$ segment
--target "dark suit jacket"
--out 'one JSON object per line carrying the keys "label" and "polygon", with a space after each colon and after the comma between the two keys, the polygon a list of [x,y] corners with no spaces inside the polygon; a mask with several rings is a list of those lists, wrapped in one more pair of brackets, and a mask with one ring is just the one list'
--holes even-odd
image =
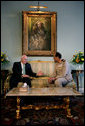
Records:
{"label": "dark suit jacket", "polygon": [[[32,82],[29,80],[32,80],[28,78],[22,78],[22,71],[21,62],[15,62],[13,65],[13,70],[12,68],[13,72],[13,73],[10,79],[10,88],[16,87],[18,83],[19,82],[23,82],[24,80],[25,79],[26,79],[26,83],[28,80],[29,85],[32,85],[30,83]],[[26,63],[25,66],[26,74],[30,76],[37,77],[39,76],[35,75],[37,74],[33,72],[30,64],[28,63]]]}
{"label": "dark suit jacket", "polygon": [[[13,65],[13,70],[12,68],[13,72],[13,75],[11,76],[18,77],[20,78],[22,74],[22,71],[21,62],[15,62]],[[35,75],[37,74],[33,72],[30,64],[28,63],[26,63],[25,66],[25,70],[27,75],[35,77],[38,77]]]}

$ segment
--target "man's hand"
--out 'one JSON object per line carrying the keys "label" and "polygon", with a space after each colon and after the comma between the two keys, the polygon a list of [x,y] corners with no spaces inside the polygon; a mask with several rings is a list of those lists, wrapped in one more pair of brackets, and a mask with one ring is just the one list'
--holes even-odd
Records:
{"label": "man's hand", "polygon": [[31,77],[28,75],[22,75],[22,77]]}
{"label": "man's hand", "polygon": [[40,70],[37,74],[37,76],[41,76],[45,74],[41,71]]}
{"label": "man's hand", "polygon": [[56,80],[56,77],[50,77],[48,80],[49,83],[52,83],[52,81]]}

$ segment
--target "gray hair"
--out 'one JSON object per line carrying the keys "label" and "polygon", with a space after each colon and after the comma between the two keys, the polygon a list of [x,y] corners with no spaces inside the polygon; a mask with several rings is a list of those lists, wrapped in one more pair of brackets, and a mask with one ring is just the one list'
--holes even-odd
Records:
{"label": "gray hair", "polygon": [[26,55],[22,55],[21,59],[25,57],[27,58],[27,56]]}

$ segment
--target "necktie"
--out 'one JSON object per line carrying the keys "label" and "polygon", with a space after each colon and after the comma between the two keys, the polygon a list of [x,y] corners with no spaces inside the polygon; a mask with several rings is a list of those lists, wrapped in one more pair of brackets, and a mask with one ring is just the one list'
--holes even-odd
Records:
{"label": "necktie", "polygon": [[23,64],[23,75],[25,75],[25,64]]}

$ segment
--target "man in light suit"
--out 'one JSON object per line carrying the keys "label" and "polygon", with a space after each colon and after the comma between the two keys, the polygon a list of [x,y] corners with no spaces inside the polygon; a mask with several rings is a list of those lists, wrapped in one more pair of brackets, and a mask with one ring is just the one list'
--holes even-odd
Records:
{"label": "man in light suit", "polygon": [[31,82],[30,75],[32,77],[36,77],[41,76],[44,74],[41,72],[35,73],[33,72],[30,64],[28,63],[27,62],[27,57],[28,56],[24,55],[21,57],[21,61],[19,62],[15,62],[13,65],[13,70],[12,68],[13,72],[13,73],[10,79],[10,89],[14,88],[12,87],[17,87],[18,82],[28,83],[26,84],[30,86],[28,87],[31,87]]}
{"label": "man in light suit", "polygon": [[67,85],[68,83],[68,82],[72,81],[72,77],[69,65],[67,61],[63,59],[62,58],[61,60],[62,56],[59,52],[56,52],[56,54],[54,58],[55,64],[55,69],[53,77],[50,77],[48,80],[49,83],[55,83],[56,86],[62,87],[63,85],[63,87]]}

